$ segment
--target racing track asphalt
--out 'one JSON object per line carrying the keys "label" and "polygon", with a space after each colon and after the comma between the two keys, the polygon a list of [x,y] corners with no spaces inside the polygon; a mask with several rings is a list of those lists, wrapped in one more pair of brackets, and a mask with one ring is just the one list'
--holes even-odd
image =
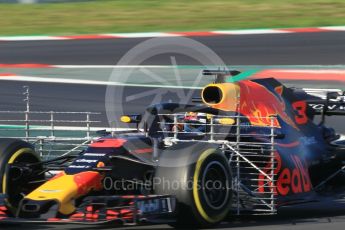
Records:
{"label": "racing track asphalt", "polygon": [[[223,60],[226,64],[233,65],[328,65],[345,64],[345,32],[325,32],[321,33],[304,33],[282,34],[230,35],[226,36],[194,37],[192,38],[201,42],[216,52]],[[147,38],[127,38],[124,39],[74,40],[52,41],[32,41],[0,42],[0,63],[36,63],[76,65],[113,65],[129,50],[141,42],[147,40]],[[143,64],[161,65],[164,64],[171,64],[169,54],[154,57]],[[179,65],[199,64],[185,57],[176,55]]]}

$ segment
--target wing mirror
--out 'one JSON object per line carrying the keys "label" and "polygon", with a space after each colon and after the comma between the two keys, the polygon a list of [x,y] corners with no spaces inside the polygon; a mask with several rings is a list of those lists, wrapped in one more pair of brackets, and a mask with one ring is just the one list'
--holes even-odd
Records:
{"label": "wing mirror", "polygon": [[127,123],[137,124],[141,122],[142,116],[140,115],[124,115],[122,116],[121,116],[120,120],[122,121],[120,122]]}

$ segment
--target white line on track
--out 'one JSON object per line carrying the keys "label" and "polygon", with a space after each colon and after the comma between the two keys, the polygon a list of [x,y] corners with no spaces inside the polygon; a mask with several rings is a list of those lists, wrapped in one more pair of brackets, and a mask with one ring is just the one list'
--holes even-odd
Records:
{"label": "white line on track", "polygon": [[325,27],[320,27],[318,28],[323,29],[335,31],[345,31],[345,26],[327,26]]}
{"label": "white line on track", "polygon": [[88,68],[107,68],[122,69],[127,68],[125,69],[136,68],[174,68],[170,65],[171,66],[167,65],[52,65],[50,68]]}
{"label": "white line on track", "polygon": [[69,40],[69,38],[67,38],[56,36],[1,36],[0,39],[0,41],[31,41],[48,40]]}
{"label": "white line on track", "polygon": [[87,80],[74,79],[60,78],[47,78],[39,77],[23,76],[19,76],[15,75],[17,76],[2,76],[1,75],[0,80],[7,81],[12,81],[33,82],[55,83],[72,84],[77,84],[94,85],[115,86],[122,86],[143,87],[158,88],[162,88],[189,89],[202,89],[202,87],[183,86],[169,85],[165,85],[143,84],[134,84],[130,83],[114,82],[103,81]]}
{"label": "white line on track", "polygon": [[238,35],[242,35],[259,34],[271,34],[288,33],[293,33],[290,31],[286,31],[275,29],[253,29],[249,30],[222,30],[212,31],[213,33],[220,34]]}
{"label": "white line on track", "polygon": [[141,38],[158,37],[174,37],[183,36],[181,35],[176,34],[172,33],[156,32],[145,32],[141,33],[115,33],[101,34],[102,37],[102,35],[107,36],[113,36],[117,38]]}

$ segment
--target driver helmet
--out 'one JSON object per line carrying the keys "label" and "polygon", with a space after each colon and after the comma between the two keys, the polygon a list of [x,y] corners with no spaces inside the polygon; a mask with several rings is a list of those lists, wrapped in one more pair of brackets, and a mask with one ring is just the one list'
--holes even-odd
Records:
{"label": "driver helmet", "polygon": [[184,117],[184,131],[187,132],[204,132],[206,127],[207,117],[208,116],[204,113],[194,112],[187,112]]}

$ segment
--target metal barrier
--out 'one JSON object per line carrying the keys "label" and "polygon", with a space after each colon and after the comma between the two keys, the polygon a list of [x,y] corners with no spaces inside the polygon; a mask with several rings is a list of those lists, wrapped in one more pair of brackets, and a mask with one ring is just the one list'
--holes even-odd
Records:
{"label": "metal barrier", "polygon": [[[235,195],[234,200],[236,214],[240,215],[245,210],[251,210],[258,214],[276,214],[276,176],[275,171],[276,167],[275,154],[276,121],[277,117],[255,117],[261,119],[266,119],[270,121],[270,125],[266,126],[253,125],[242,121],[249,118],[237,115],[231,116],[208,115],[206,122],[192,121],[183,121],[185,114],[180,113],[178,114],[159,114],[157,115],[165,118],[159,122],[162,130],[158,131],[164,134],[166,143],[191,142],[202,142],[218,144],[221,150],[228,158],[233,177],[233,183],[232,188]],[[186,131],[186,126],[194,126],[199,128]],[[256,130],[256,132],[251,132],[251,130]],[[227,122],[222,123],[225,119]]]}
{"label": "metal barrier", "polygon": [[0,131],[0,136],[10,138],[15,138],[22,139],[35,145],[36,150],[43,158],[47,159],[58,156],[76,153],[80,152],[84,148],[93,140],[99,137],[97,128],[93,128],[94,124],[101,123],[93,118],[101,113],[89,112],[68,112],[46,111],[31,111],[30,104],[30,95],[29,88],[25,86],[25,92],[24,92],[26,107],[26,111],[0,111],[0,122],[1,126]]}
{"label": "metal barrier", "polygon": [[[7,131],[25,131],[24,136],[18,136],[12,138],[23,138],[28,141],[33,138],[30,133],[33,131],[48,131],[51,137],[55,137],[55,133],[58,131],[80,131],[85,133],[85,137],[90,138],[91,136],[92,130],[91,128],[93,123],[100,123],[100,121],[90,119],[92,115],[98,115],[101,113],[87,112],[59,112],[51,111],[47,112],[41,111],[27,111],[0,111],[0,116],[7,115],[11,116],[15,116],[22,115],[24,119],[0,119],[0,122],[8,124],[17,124],[13,126],[18,128],[4,128],[0,130]],[[71,115],[84,116],[86,119],[76,119],[72,120],[66,119],[57,119],[56,116],[59,115]],[[49,118],[33,119],[29,119],[33,115],[49,116]],[[75,126],[58,126],[58,124],[70,124]],[[32,126],[36,123],[41,125],[39,126]],[[23,128],[19,128],[22,125]]]}

